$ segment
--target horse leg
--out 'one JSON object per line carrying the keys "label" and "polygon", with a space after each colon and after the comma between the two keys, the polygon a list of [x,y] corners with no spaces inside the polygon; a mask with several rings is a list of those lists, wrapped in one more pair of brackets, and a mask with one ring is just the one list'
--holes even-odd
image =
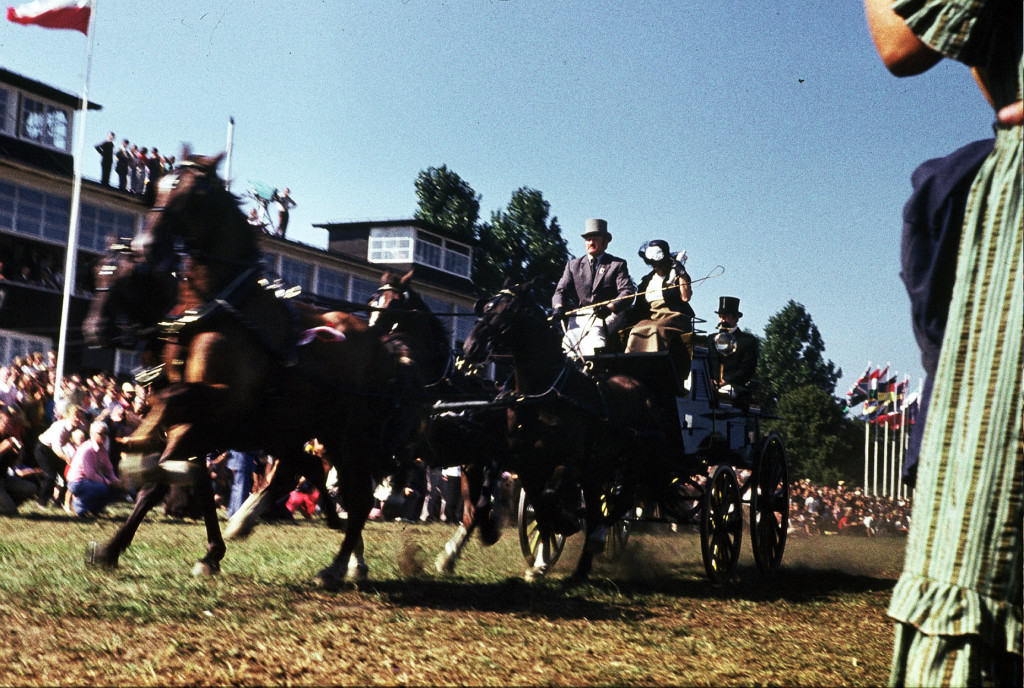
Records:
{"label": "horse leg", "polygon": [[520,480],[528,502],[533,506],[533,511],[536,524],[538,541],[535,559],[528,567],[524,573],[524,580],[531,582],[546,576],[549,570],[548,561],[549,554],[546,550],[546,544],[552,541],[554,533],[552,526],[554,515],[551,509],[538,509],[537,505],[541,500],[542,494],[547,486],[542,476],[532,472],[520,473]]}
{"label": "horse leg", "polygon": [[207,538],[207,551],[205,556],[196,563],[192,570],[192,575],[199,577],[215,575],[220,572],[220,563],[226,552],[226,547],[221,534],[212,484],[205,469],[205,458],[201,457],[197,460],[203,463],[203,472],[194,485],[195,494],[203,514]]}
{"label": "horse leg", "polygon": [[610,515],[603,514],[600,502],[601,492],[599,485],[595,485],[593,481],[585,479],[583,485],[584,493],[586,529],[586,539],[575,570],[568,580],[571,585],[586,582],[592,570],[594,556],[604,551],[607,537],[610,530],[609,523]]}
{"label": "horse leg", "polygon": [[338,590],[346,582],[354,583],[367,578],[368,570],[363,557],[364,547],[362,532],[372,504],[372,482],[367,464],[369,453],[358,451],[353,454],[362,465],[346,467],[341,480],[345,503],[348,513],[345,535],[340,549],[330,565],[318,573],[317,582],[327,590]]}
{"label": "horse leg", "polygon": [[107,543],[100,545],[94,542],[89,543],[87,551],[87,563],[93,565],[116,568],[120,554],[129,547],[138,528],[148,512],[163,499],[169,488],[167,484],[148,483],[143,485],[136,498],[135,506],[132,512]]}
{"label": "horse leg", "polygon": [[464,508],[461,522],[452,538],[446,543],[444,551],[440,554],[435,562],[435,566],[439,573],[453,574],[458,560],[465,546],[479,522],[479,516],[483,513],[478,507],[474,493],[474,484],[476,476],[472,466],[462,466],[461,477],[461,489]]}
{"label": "horse leg", "polygon": [[494,545],[500,537],[500,515],[494,509],[494,499],[495,477],[498,473],[496,463],[492,461],[485,464],[470,464],[462,467],[462,476],[463,498],[464,504],[474,505],[467,511],[471,512],[472,522],[479,525],[481,542],[486,546]]}

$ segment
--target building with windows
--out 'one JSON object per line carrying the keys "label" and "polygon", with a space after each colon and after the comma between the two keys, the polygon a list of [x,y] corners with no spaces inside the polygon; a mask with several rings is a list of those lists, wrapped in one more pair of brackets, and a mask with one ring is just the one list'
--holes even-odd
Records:
{"label": "building with windows", "polygon": [[[0,321],[0,366],[8,363],[16,356],[35,351],[51,351],[57,344],[61,317],[65,255],[68,237],[74,171],[71,135],[80,100],[74,96],[0,67]],[[384,270],[414,270],[414,287],[448,326],[453,346],[461,342],[473,325],[474,290],[471,275],[473,246],[421,220],[315,224],[329,233],[327,250],[272,235],[261,235],[260,242],[268,272],[302,291],[299,298],[331,308],[340,300],[364,305],[378,287]],[[81,329],[92,291],[93,267],[112,239],[132,237],[144,220],[147,209],[141,197],[83,178],[75,288],[72,293],[65,363],[67,370],[102,369],[127,375],[138,363],[132,351],[91,350],[84,346]],[[98,155],[91,170],[99,172]],[[102,109],[91,102],[90,109]]]}
{"label": "building with windows", "polygon": [[[380,276],[385,270],[414,271],[414,287],[434,312],[440,315],[451,333],[453,346],[459,344],[466,338],[475,320],[473,309],[475,302],[474,285],[472,281],[472,244],[450,237],[446,231],[421,219],[313,224],[328,231],[327,259],[335,262],[342,276],[352,275],[351,287],[347,297],[341,297],[341,290],[331,295],[329,286],[318,284],[312,289],[313,293],[344,298],[357,302],[365,302],[378,286]],[[290,279],[282,259],[281,277],[284,281],[299,284],[298,280]],[[329,276],[331,268],[325,265],[324,269]]]}
{"label": "building with windows", "polygon": [[[62,307],[65,259],[69,228],[73,180],[72,129],[80,98],[0,67],[0,264],[0,364],[27,352],[52,350],[58,339]],[[81,327],[92,288],[93,265],[113,237],[130,237],[144,216],[145,207],[138,197],[83,179],[75,280],[69,311],[68,350],[65,355],[67,366],[90,366],[90,354],[82,342]],[[90,110],[101,110],[101,106],[90,102]]]}

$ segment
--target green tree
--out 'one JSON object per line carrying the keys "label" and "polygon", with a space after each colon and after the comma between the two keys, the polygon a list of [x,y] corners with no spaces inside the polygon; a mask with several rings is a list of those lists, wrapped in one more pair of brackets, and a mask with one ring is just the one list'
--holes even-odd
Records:
{"label": "green tree", "polygon": [[518,283],[532,279],[543,303],[548,303],[570,255],[556,218],[548,220],[550,205],[539,191],[522,186],[514,192],[505,210],[492,211],[490,222],[480,225],[478,234],[480,245],[475,255],[475,281],[482,295],[497,293],[506,278]]}
{"label": "green tree", "polygon": [[818,484],[836,485],[838,481],[859,482],[862,468],[855,440],[858,434],[853,422],[846,417],[839,402],[828,392],[815,385],[810,384],[785,391],[778,400],[777,412],[781,419],[766,421],[766,427],[779,433],[784,440],[791,481],[807,478]]}
{"label": "green tree", "polygon": [[831,396],[834,392],[835,386],[842,373],[832,362],[824,359],[825,346],[822,338],[810,315],[801,304],[790,300],[783,309],[769,319],[760,349],[757,373],[762,385],[761,400],[763,406],[772,410],[785,392],[810,384]]}
{"label": "green tree", "polygon": [[458,175],[443,165],[439,168],[430,167],[420,172],[415,183],[418,200],[418,208],[414,215],[416,219],[425,220],[450,232],[453,238],[469,241],[475,240],[480,208],[480,196]]}

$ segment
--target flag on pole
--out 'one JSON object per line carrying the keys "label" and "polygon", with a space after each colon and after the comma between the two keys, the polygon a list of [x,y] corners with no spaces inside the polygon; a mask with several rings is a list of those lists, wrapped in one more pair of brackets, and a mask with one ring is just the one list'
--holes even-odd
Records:
{"label": "flag on pole", "polygon": [[879,382],[888,374],[888,364],[885,369],[876,369],[869,377],[869,386],[868,399],[872,401],[878,399],[879,389],[880,385],[885,383]]}
{"label": "flag on pole", "polygon": [[865,371],[857,380],[847,393],[847,408],[854,407],[868,399],[869,390],[868,386],[871,369],[870,361]]}
{"label": "flag on pole", "polygon": [[14,7],[8,7],[7,16],[8,20],[25,25],[37,25],[45,28],[77,30],[87,35],[93,0],[36,0]]}

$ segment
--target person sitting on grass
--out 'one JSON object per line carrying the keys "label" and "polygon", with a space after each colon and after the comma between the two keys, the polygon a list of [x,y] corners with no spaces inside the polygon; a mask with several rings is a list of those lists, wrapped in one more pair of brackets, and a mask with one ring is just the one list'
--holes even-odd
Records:
{"label": "person sitting on grass", "polygon": [[115,475],[104,441],[109,430],[103,421],[94,421],[90,426],[90,438],[78,448],[71,462],[67,475],[68,487],[73,496],[72,506],[76,515],[85,517],[99,515],[109,503],[119,498],[122,493],[121,484]]}

